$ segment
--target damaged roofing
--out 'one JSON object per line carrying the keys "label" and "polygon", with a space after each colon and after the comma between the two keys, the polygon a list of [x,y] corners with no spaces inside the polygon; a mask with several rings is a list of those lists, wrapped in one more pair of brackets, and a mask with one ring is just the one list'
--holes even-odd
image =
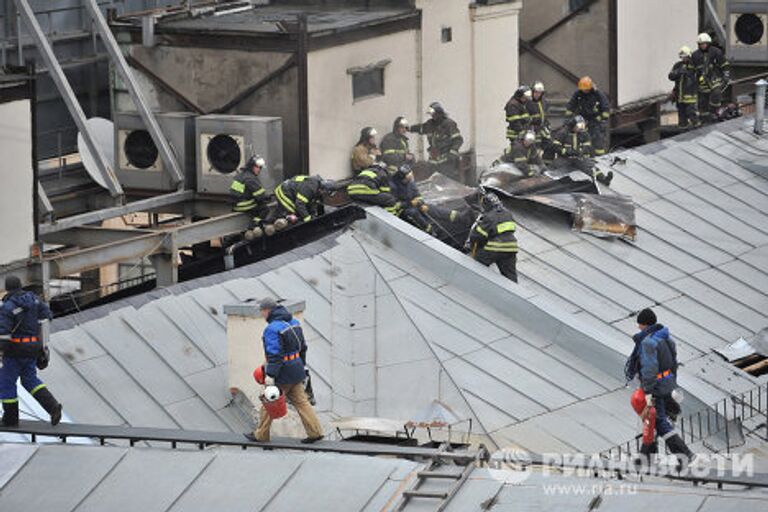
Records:
{"label": "damaged roofing", "polygon": [[257,264],[161,290],[53,322],[53,361],[46,376],[70,417],[75,422],[206,430],[247,431],[250,417],[233,403],[227,389],[227,354],[223,306],[266,295],[306,301],[305,320],[319,411],[324,422],[342,416],[374,416],[403,420],[412,419],[437,398],[462,417],[474,419],[474,432],[493,449],[515,444],[533,451],[589,452],[607,449],[635,437],[638,425],[626,406],[630,390],[623,385],[622,364],[631,347],[635,311],[651,305],[677,338],[683,366],[678,380],[690,395],[684,406],[688,413],[761,382],[727,364],[709,350],[741,336],[749,336],[766,325],[766,217],[766,179],[755,173],[765,160],[766,140],[751,140],[735,122],[712,130],[618,154],[628,162],[614,166],[616,190],[636,196],[640,233],[634,245],[582,235],[537,213],[520,213],[521,285],[517,285],[377,208],[346,232]]}

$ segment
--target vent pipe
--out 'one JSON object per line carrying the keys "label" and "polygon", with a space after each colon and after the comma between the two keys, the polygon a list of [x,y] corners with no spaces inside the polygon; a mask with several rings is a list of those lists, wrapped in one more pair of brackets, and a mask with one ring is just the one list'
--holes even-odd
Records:
{"label": "vent pipe", "polygon": [[755,119],[754,132],[759,135],[763,135],[764,131],[764,125],[766,101],[766,90],[768,83],[765,79],[761,79],[756,82],[755,109]]}

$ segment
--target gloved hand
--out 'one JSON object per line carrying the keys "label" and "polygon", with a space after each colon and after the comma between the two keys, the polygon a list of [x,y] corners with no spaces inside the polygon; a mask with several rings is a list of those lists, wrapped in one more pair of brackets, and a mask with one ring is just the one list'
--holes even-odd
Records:
{"label": "gloved hand", "polygon": [[411,200],[411,206],[418,208],[423,204],[423,199],[422,201],[421,197],[416,197]]}
{"label": "gloved hand", "polygon": [[423,213],[425,214],[428,212],[429,208],[427,204],[423,204],[423,203],[419,206],[419,210]]}
{"label": "gloved hand", "polygon": [[265,386],[271,386],[275,385],[275,379],[272,377],[268,375],[266,375],[265,378]]}

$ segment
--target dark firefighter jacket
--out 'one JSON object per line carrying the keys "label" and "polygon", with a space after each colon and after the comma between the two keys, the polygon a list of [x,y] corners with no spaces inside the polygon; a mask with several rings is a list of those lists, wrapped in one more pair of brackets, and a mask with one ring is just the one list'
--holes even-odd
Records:
{"label": "dark firefighter jacket", "polygon": [[505,107],[507,126],[507,138],[512,141],[519,138],[529,129],[531,122],[528,104],[522,102],[515,98],[511,98],[507,103]]}
{"label": "dark firefighter jacket", "polygon": [[409,139],[404,135],[399,135],[394,131],[384,136],[380,145],[382,155],[381,158],[387,165],[390,172],[395,173],[403,164],[407,163],[406,155],[410,152],[409,147]]}
{"label": "dark firefighter jacket", "polygon": [[538,135],[541,130],[548,126],[547,119],[548,107],[548,103],[543,96],[538,100],[530,100],[526,105],[530,117],[531,129]]}
{"label": "dark firefighter jacket", "polygon": [[422,124],[410,126],[410,132],[419,133],[427,136],[429,145],[430,161],[437,164],[446,162],[450,159],[459,157],[459,151],[463,143],[463,138],[459,131],[456,122],[447,117],[443,117],[436,120],[430,119]]}
{"label": "dark firefighter jacket", "polygon": [[243,169],[234,178],[230,187],[230,196],[233,203],[233,211],[240,212],[248,212],[260,208],[268,199],[266,192],[257,176],[251,170]]}
{"label": "dark firefighter jacket", "polygon": [[575,132],[565,129],[559,132],[554,141],[555,147],[558,154],[563,157],[570,158],[592,158],[594,155],[590,134],[586,130],[581,132]]}
{"label": "dark firefighter jacket", "polygon": [[321,178],[317,176],[313,176],[299,175],[291,178],[278,185],[275,190],[275,195],[280,205],[290,213],[297,215],[300,220],[305,222],[311,220],[312,216],[318,215],[319,211],[319,207],[322,202],[321,182]]}
{"label": "dark firefighter jacket", "polygon": [[691,61],[696,68],[699,92],[709,93],[714,89],[722,88],[725,84],[725,82],[730,76],[730,65],[721,49],[710,45],[706,52],[699,49],[693,52]]}
{"label": "dark firefighter jacket", "polygon": [[267,319],[268,324],[265,328],[263,334],[263,342],[266,359],[265,373],[275,379],[275,383],[279,385],[289,385],[296,384],[304,380],[306,374],[303,361],[300,355],[306,348],[306,343],[300,323],[282,306],[277,306],[270,313]]}
{"label": "dark firefighter jacket", "polygon": [[656,396],[665,396],[670,394],[676,387],[677,358],[675,342],[670,337],[669,329],[660,324],[655,324],[634,335],[635,347],[625,366],[625,375],[628,381],[634,379],[635,375],[639,374],[644,392]]}
{"label": "dark firefighter jacket", "polygon": [[519,140],[513,142],[508,156],[506,160],[512,163],[526,175],[530,176],[534,174],[534,169],[530,166],[535,166],[543,167],[543,162],[540,149],[538,145],[534,143],[527,147]]}
{"label": "dark firefighter jacket", "polygon": [[511,212],[501,207],[482,213],[472,228],[469,240],[471,245],[489,252],[506,253],[514,253],[518,252],[518,244],[515,236],[516,224],[515,220]]}
{"label": "dark firefighter jacket", "polygon": [[698,86],[696,69],[692,62],[686,62],[680,61],[675,63],[668,76],[668,79],[675,82],[675,97],[677,103],[693,104],[697,103],[697,96]]}
{"label": "dark firefighter jacket", "polygon": [[5,296],[0,304],[0,335],[2,339],[0,343],[0,349],[7,357],[36,357],[42,348],[42,341],[39,337],[40,332],[40,322],[46,319],[50,320],[52,316],[49,306],[32,292],[19,290],[10,293]]}
{"label": "dark firefighter jacket", "polygon": [[566,116],[571,116],[580,115],[590,124],[596,122],[605,121],[610,118],[610,104],[605,94],[597,89],[592,89],[591,91],[585,92],[578,90],[573,94],[566,107]]}
{"label": "dark firefighter jacket", "polygon": [[383,207],[389,212],[398,215],[399,205],[391,192],[389,173],[383,169],[374,167],[363,170],[355,176],[351,182],[347,187],[347,192],[350,198],[362,202],[372,204]]}

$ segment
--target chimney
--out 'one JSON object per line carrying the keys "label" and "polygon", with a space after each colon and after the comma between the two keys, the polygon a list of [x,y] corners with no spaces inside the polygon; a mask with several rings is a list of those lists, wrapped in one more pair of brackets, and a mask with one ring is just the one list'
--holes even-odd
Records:
{"label": "chimney", "polygon": [[[250,404],[255,409],[258,419],[258,412],[261,408],[259,397],[262,391],[263,387],[254,381],[253,374],[255,368],[265,362],[262,338],[262,334],[266,324],[265,320],[261,317],[257,303],[244,303],[223,306],[227,319],[228,369],[228,389],[234,398],[239,392]],[[305,301],[287,300],[280,303],[301,322],[305,306]],[[293,431],[293,423],[297,423],[299,434],[303,431],[294,411],[290,410],[287,423],[292,425],[286,430]],[[277,435],[286,428],[274,429],[281,420],[273,425],[273,433]],[[286,432],[289,436],[292,432]]]}

